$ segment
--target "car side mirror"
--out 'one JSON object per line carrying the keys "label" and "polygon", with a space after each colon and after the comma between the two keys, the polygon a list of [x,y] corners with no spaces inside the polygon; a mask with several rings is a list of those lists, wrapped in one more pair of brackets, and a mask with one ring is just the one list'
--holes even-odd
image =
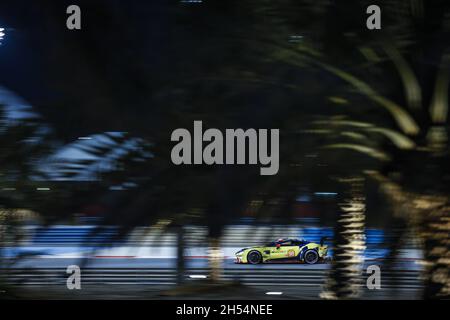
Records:
{"label": "car side mirror", "polygon": [[282,246],[280,244],[276,244],[276,248],[278,249]]}

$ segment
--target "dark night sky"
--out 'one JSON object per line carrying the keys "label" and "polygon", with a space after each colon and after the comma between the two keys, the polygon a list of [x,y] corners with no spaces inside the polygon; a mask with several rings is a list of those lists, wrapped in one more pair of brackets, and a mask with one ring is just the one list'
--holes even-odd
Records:
{"label": "dark night sky", "polygon": [[[62,139],[70,140],[77,136],[103,131],[135,131],[139,134],[153,134],[145,130],[161,125],[166,106],[172,106],[175,113],[185,107],[168,89],[183,76],[195,78],[207,73],[213,74],[231,69],[264,73],[277,80],[294,83],[299,86],[308,85],[308,94],[315,99],[323,94],[320,90],[342,90],[341,83],[330,75],[320,74],[315,80],[294,69],[275,64],[258,64],[257,60],[262,60],[251,51],[257,44],[252,42],[253,17],[249,14],[252,1],[207,1],[201,4],[182,4],[178,1],[156,0],[149,1],[101,0],[60,1],[40,0],[5,0],[0,3],[0,26],[7,28],[4,44],[0,48],[0,83],[31,103],[51,122]],[[233,85],[241,91],[239,96],[218,100],[218,94],[227,95],[227,87],[217,87],[205,92],[194,86],[185,88],[191,95],[185,104],[195,105],[195,112],[205,113],[214,99],[239,115],[240,119],[233,118],[233,126],[241,125],[237,120],[247,120],[264,113],[264,106],[289,107],[296,104],[299,97],[275,87],[265,88],[247,92],[242,83],[238,82]],[[362,12],[361,6],[340,5],[340,10],[332,10],[335,3],[348,3],[334,0],[327,15],[340,23],[335,27],[329,27],[329,19],[300,21],[300,25],[320,30],[328,29],[326,48],[332,59],[339,60],[336,48],[344,47],[341,41],[335,39],[363,21],[364,15],[356,22],[349,13]],[[78,4],[82,9],[82,31],[66,30],[66,7],[71,4]],[[401,94],[399,79],[390,77],[388,93]],[[250,41],[233,44],[226,43],[230,35],[248,37]],[[442,43],[429,36],[434,34],[431,29],[426,34],[431,43],[428,47]],[[304,95],[302,107],[310,104],[315,108],[321,107],[320,103],[310,103]],[[358,116],[366,114],[368,109],[361,109]],[[295,17],[295,9],[285,15]],[[171,121],[173,114],[164,114]],[[259,22],[270,23],[263,17]],[[431,83],[424,75],[424,83]],[[210,84],[206,81],[201,84],[206,87]],[[303,14],[302,19],[310,19]]]}
{"label": "dark night sky", "polygon": [[[140,135],[153,133],[145,131],[152,127],[156,132],[162,124],[164,115],[171,122],[171,115],[164,110],[166,105],[176,105],[175,97],[166,91],[183,76],[197,78],[205,71],[222,69],[228,65],[249,64],[241,47],[222,41],[214,33],[225,34],[234,28],[239,32],[251,24],[242,6],[238,5],[238,1],[212,2],[205,4],[182,4],[178,1],[153,0],[149,1],[101,0],[91,1],[19,1],[4,1],[0,6],[0,24],[13,30],[8,31],[3,45],[0,49],[0,84],[12,90],[29,101],[56,129],[60,138],[69,141],[75,137],[103,131],[126,131],[135,130]],[[256,91],[240,97],[236,107],[234,101],[226,103],[237,110],[244,120],[254,118],[255,111],[262,112],[264,103],[281,99],[276,91],[272,89],[270,97],[264,97]],[[77,3],[82,8],[82,31],[71,31],[66,29],[66,6]],[[200,109],[211,104],[196,88],[188,88]],[[239,104],[246,104],[247,112]],[[211,97],[216,97],[217,93],[210,92]],[[223,88],[219,88],[217,92],[223,94]]]}
{"label": "dark night sky", "polygon": [[[117,117],[108,117],[105,121],[110,123],[103,128],[98,124],[97,130],[108,129],[120,130],[125,128],[120,122],[120,113],[125,111],[111,104],[134,105],[147,103],[151,96],[134,94],[139,91],[148,92],[155,89],[168,71],[171,62],[169,49],[171,33],[167,1],[109,1],[75,1],[82,9],[82,31],[71,31],[66,29],[66,7],[75,2],[71,1],[3,1],[0,7],[0,26],[7,28],[6,36],[0,49],[0,84],[10,89],[27,100],[54,123],[62,123],[61,129],[66,128],[69,136],[72,123],[82,124],[86,121],[86,131],[94,130],[88,118],[93,118],[100,124],[98,120],[106,112],[118,112]],[[61,105],[65,105],[68,99],[72,105],[79,105],[81,110],[62,109]],[[89,109],[94,103],[98,105],[98,113],[91,108],[87,117],[83,108]]]}

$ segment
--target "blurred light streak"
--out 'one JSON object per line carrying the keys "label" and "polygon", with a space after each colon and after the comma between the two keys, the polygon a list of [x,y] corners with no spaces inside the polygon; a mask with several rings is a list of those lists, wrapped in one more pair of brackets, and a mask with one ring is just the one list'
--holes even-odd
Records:
{"label": "blurred light streak", "polygon": [[120,191],[127,190],[121,186],[111,186],[110,185],[109,190],[114,191]]}
{"label": "blurred light streak", "polygon": [[293,35],[289,37],[289,39],[290,37],[289,42],[301,42],[303,38],[303,36],[299,35]]}
{"label": "blurred light streak", "polygon": [[208,277],[205,275],[190,275],[189,277],[193,279],[205,279]]}
{"label": "blurred light streak", "polygon": [[47,187],[40,187],[35,189],[38,191],[50,191],[51,189]]}
{"label": "blurred light streak", "polygon": [[0,28],[0,45],[2,44],[1,42],[4,38],[5,34],[6,35],[4,31],[6,30],[4,28]]}
{"label": "blurred light streak", "polygon": [[284,293],[282,292],[266,292],[266,295],[281,295]]}
{"label": "blurred light streak", "polygon": [[335,196],[338,194],[334,192],[316,192],[313,194],[320,196]]}
{"label": "blurred light streak", "polygon": [[297,197],[296,201],[299,202],[309,202],[311,201],[311,197],[307,195],[304,195]]}

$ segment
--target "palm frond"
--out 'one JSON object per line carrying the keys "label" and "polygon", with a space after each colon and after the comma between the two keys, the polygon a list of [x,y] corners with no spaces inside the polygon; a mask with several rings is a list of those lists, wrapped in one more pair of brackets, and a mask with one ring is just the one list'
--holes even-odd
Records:
{"label": "palm frond", "polygon": [[332,144],[323,146],[322,148],[325,149],[348,149],[356,151],[364,154],[373,158],[375,158],[382,161],[389,161],[391,160],[390,156],[383,152],[377,149],[373,148],[363,145],[356,144],[342,143],[338,143],[336,144]]}
{"label": "palm frond", "polygon": [[404,133],[411,135],[415,135],[419,133],[420,129],[413,118],[406,111],[406,110],[393,101],[379,94],[369,85],[355,76],[338,68],[322,62],[318,62],[319,65],[330,72],[353,86],[370,99],[379,105],[385,108],[390,113]]}
{"label": "palm frond", "polygon": [[297,67],[303,68],[305,65],[305,61],[309,61],[309,63],[314,64],[336,76],[350,84],[360,92],[378,105],[380,105],[388,111],[405,134],[412,135],[416,135],[420,132],[420,128],[415,121],[407,111],[395,102],[381,95],[367,83],[348,72],[324,62],[315,57],[309,57],[305,56],[305,52],[300,52],[296,50],[283,48],[283,49],[278,51],[276,55],[274,55],[275,60],[282,61],[287,64]]}
{"label": "palm frond", "polygon": [[434,93],[430,109],[431,120],[435,123],[444,123],[447,121],[448,109],[448,90],[449,92],[450,55],[448,54],[443,56],[441,62],[440,69],[437,76]]}
{"label": "palm frond", "polygon": [[[397,148],[404,150],[410,150],[415,148],[416,144],[410,138],[403,134],[394,130],[388,128],[380,127],[370,123],[359,121],[340,119],[332,119],[330,120],[321,120],[313,121],[313,124],[323,126],[323,125],[327,126],[350,127],[358,129],[367,132],[378,133],[389,139]],[[358,132],[352,132],[344,131],[340,133],[342,134],[346,133],[345,136],[351,137],[359,139],[366,137]]]}
{"label": "palm frond", "polygon": [[416,144],[411,139],[404,135],[391,129],[385,128],[369,128],[368,131],[372,132],[376,132],[381,134],[388,138],[390,141],[400,149],[406,150],[410,150],[415,148]]}
{"label": "palm frond", "polygon": [[402,80],[406,98],[408,105],[413,109],[417,109],[421,107],[422,101],[422,92],[417,78],[408,62],[402,55],[398,49],[392,45],[386,44],[382,47],[393,62],[399,73]]}

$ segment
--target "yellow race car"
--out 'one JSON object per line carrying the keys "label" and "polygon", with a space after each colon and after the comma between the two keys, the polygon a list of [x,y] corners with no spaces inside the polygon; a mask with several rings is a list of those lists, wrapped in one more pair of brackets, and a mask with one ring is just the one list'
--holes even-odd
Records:
{"label": "yellow race car", "polygon": [[315,264],[326,259],[328,247],[322,243],[325,241],[322,239],[319,244],[304,240],[294,239],[278,239],[278,240],[267,244],[263,246],[252,247],[239,250],[236,254],[236,258],[235,263],[256,264],[280,261],[284,261],[301,262],[309,264]]}

